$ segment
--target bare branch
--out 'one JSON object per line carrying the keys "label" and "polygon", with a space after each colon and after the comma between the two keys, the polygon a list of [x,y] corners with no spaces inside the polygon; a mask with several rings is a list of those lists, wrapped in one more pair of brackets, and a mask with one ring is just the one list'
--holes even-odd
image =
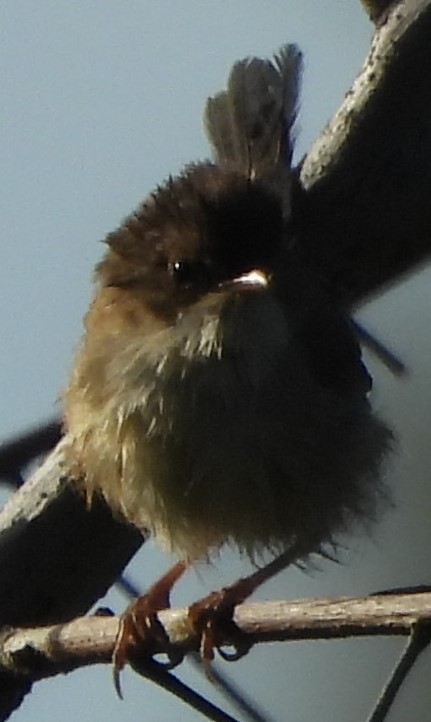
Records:
{"label": "bare branch", "polygon": [[413,667],[418,657],[430,643],[431,639],[430,633],[431,629],[429,623],[424,624],[420,623],[413,625],[409,641],[402,655],[380,697],[376,706],[368,722],[384,722],[400,688],[408,674]]}
{"label": "bare branch", "polygon": [[405,0],[394,5],[385,23],[377,32],[362,70],[340,108],[309,152],[301,168],[300,179],[306,194],[299,215],[299,236],[305,263],[313,266],[328,282],[337,298],[349,304],[357,304],[426,259],[431,251],[431,76],[431,0]]}
{"label": "bare branch", "polygon": [[[106,505],[100,500],[93,504],[91,510],[87,508],[83,498],[73,489],[67,452],[67,439],[61,442],[32,478],[15,493],[0,514],[0,566],[2,583],[0,587],[0,625],[38,625],[68,620],[88,610],[96,600],[105,593],[143,542],[143,537],[136,529],[114,518]],[[18,706],[30,687],[28,678],[9,674],[5,671],[0,676],[0,722],[5,719]]]}
{"label": "bare branch", "polygon": [[[409,635],[419,623],[423,626],[431,625],[431,591],[411,594],[385,594],[361,598],[349,598],[247,603],[239,606],[235,613],[235,622],[240,632],[252,644],[269,642],[314,639],[337,639],[351,637]],[[11,629],[4,634],[0,658],[1,667],[15,673],[30,676],[33,680],[71,671],[79,667],[100,663],[110,663],[118,630],[119,617],[92,616],[79,618],[67,623],[27,629]],[[165,646],[161,641],[162,634],[143,640],[139,656],[167,653],[174,658],[182,658],[186,653],[198,650],[200,641],[190,622],[187,607],[161,611],[158,616],[169,640]],[[227,632],[220,642],[224,645],[235,644],[236,638],[232,639]]]}
{"label": "bare branch", "polygon": [[58,419],[41,425],[5,442],[0,445],[0,477],[8,482],[15,479],[18,471],[22,469],[29,463],[38,456],[48,452],[58,443],[62,435],[61,428],[61,423]]}
{"label": "bare branch", "polygon": [[[313,639],[333,639],[350,637],[383,635],[387,636],[412,634],[416,642],[414,656],[408,646],[409,665],[403,659],[396,672],[374,714],[387,710],[414,660],[429,642],[431,618],[431,591],[414,593],[384,594],[358,599],[352,598],[267,602],[241,605],[236,609],[235,620],[242,640],[246,639],[246,646],[268,642]],[[94,616],[79,618],[67,623],[24,629],[4,629],[0,639],[0,677],[4,683],[2,694],[15,693],[17,682],[28,692],[33,681],[70,672],[81,667],[101,663],[111,663],[120,620],[118,617]],[[212,720],[232,720],[232,718],[202,698],[152,660],[154,654],[165,653],[171,658],[182,660],[184,655],[199,650],[200,640],[191,625],[187,608],[161,611],[158,616],[166,634],[166,644],[160,643],[164,635],[149,636],[136,651],[132,663],[136,671],[176,695]],[[237,635],[233,639],[227,634],[219,640],[226,645],[237,643]],[[8,718],[5,713],[0,719]],[[381,716],[374,719],[385,719]]]}
{"label": "bare branch", "polygon": [[0,620],[3,625],[20,625],[43,624],[68,620],[86,611],[109,587],[144,540],[138,531],[114,518],[106,505],[98,500],[89,511],[84,500],[73,488],[69,478],[70,464],[67,453],[68,443],[65,438],[28,483],[15,493],[0,514],[0,564],[2,583],[0,589]]}

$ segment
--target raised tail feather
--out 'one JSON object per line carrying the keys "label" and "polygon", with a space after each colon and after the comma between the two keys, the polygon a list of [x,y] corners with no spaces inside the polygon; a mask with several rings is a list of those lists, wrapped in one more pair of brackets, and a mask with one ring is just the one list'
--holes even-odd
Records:
{"label": "raised tail feather", "polygon": [[205,127],[217,164],[226,166],[252,180],[258,179],[283,186],[290,175],[290,167],[293,148],[292,128],[296,118],[298,98],[302,66],[302,56],[296,45],[287,45],[282,47],[273,62],[256,58],[249,58],[238,62],[234,65],[228,80],[227,89],[208,99],[205,111]]}

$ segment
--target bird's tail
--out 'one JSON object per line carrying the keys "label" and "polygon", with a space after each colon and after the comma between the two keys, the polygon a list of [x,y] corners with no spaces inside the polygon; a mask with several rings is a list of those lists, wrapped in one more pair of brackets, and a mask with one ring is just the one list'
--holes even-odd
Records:
{"label": "bird's tail", "polygon": [[227,89],[208,99],[204,116],[207,135],[212,146],[216,162],[237,172],[251,180],[259,180],[282,188],[290,177],[293,142],[293,126],[296,118],[298,98],[302,67],[302,55],[296,45],[289,44],[282,47],[272,61],[255,58],[248,58],[236,63],[233,67],[228,80]]}

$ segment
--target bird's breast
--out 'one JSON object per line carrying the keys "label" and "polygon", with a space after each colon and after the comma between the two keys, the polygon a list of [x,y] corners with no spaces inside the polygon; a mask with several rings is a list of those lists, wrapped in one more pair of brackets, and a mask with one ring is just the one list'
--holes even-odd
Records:
{"label": "bird's breast", "polygon": [[246,301],[234,298],[221,309],[216,301],[179,318],[176,326],[148,344],[135,339],[112,357],[107,370],[107,383],[117,388],[93,415],[87,415],[88,426],[78,441],[89,488],[100,489],[112,506],[119,509],[138,526],[149,529],[181,555],[193,558],[204,556],[227,541],[254,556],[265,549],[282,550],[301,540],[305,549],[315,550],[346,524],[347,517],[372,516],[378,492],[379,469],[388,441],[388,431],[372,414],[365,399],[344,398],[317,384],[290,329],[288,317],[274,298],[249,295]]}

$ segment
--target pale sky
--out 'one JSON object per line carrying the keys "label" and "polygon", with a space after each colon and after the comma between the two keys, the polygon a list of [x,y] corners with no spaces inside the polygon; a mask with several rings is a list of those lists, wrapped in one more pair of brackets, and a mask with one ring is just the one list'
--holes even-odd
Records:
{"label": "pale sky", "polygon": [[[209,151],[201,127],[201,113],[206,97],[223,87],[231,62],[248,54],[269,55],[285,42],[297,42],[305,54],[303,101],[299,121],[297,158],[305,152],[343,98],[367,53],[372,29],[357,0],[230,0],[122,0],[37,0],[4,0],[0,8],[0,154],[2,239],[0,273],[2,353],[0,357],[0,440],[53,414],[81,332],[81,320],[91,294],[92,268],[102,252],[101,240],[169,173],[175,174],[187,162],[208,157]],[[348,539],[341,567],[322,561],[320,573],[286,572],[260,592],[260,598],[361,594],[386,587],[430,582],[429,492],[431,405],[429,315],[429,271],[388,293],[361,313],[369,328],[391,344],[412,370],[408,381],[399,381],[373,362],[375,381],[374,401],[381,412],[398,430],[399,453],[390,473],[396,505],[376,527],[372,539]],[[402,640],[382,639],[266,646],[255,650],[242,663],[221,666],[268,712],[268,720],[363,722],[402,647]],[[38,684],[34,692],[15,715],[16,722],[33,722],[52,719],[114,722],[165,722],[175,719],[196,722],[202,717],[128,671],[124,675],[124,703],[115,698],[109,669],[102,666]],[[245,572],[250,567],[230,552],[211,570],[201,567],[182,582],[173,602],[186,603]],[[428,692],[430,656],[425,654],[398,701],[389,722],[402,722],[411,718],[431,721],[428,702],[420,713],[421,694]],[[170,562],[152,547],[133,562],[132,576],[144,586],[156,578]],[[215,700],[218,692],[184,667],[184,675]],[[115,593],[107,600],[118,612],[126,601]]]}

